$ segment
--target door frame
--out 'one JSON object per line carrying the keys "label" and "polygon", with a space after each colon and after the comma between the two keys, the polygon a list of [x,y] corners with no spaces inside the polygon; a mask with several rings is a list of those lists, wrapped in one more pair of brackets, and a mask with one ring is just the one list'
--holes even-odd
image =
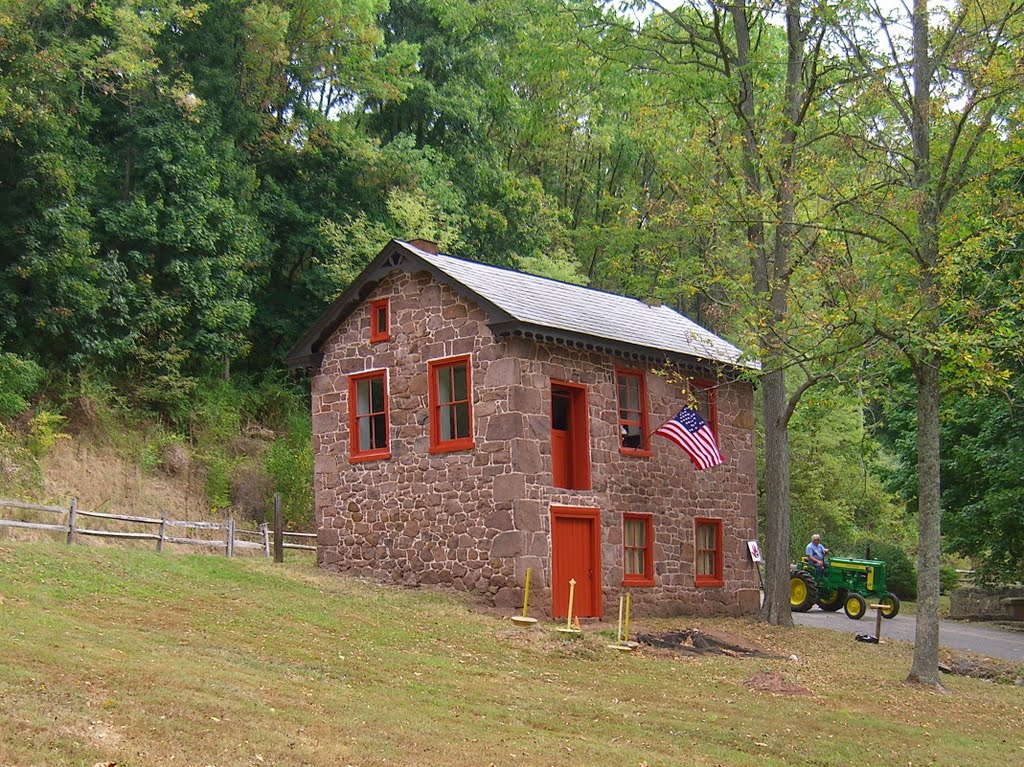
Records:
{"label": "door frame", "polygon": [[[568,390],[570,394],[570,440],[572,476],[570,481],[571,487],[564,489],[583,490],[590,490],[592,486],[589,425],[588,387],[584,384],[573,383],[556,379],[550,379],[550,395],[552,399],[556,389]],[[551,406],[549,403],[549,415]]]}
{"label": "door frame", "polygon": [[[552,504],[550,508],[551,521],[550,546],[551,568],[551,613],[553,617],[566,617],[560,608],[556,608],[555,594],[557,589],[554,581],[555,567],[555,537],[556,519],[561,518],[584,518],[592,521],[590,546],[593,553],[594,574],[592,587],[594,591],[595,616],[584,616],[603,618],[601,545],[601,510],[595,507],[583,507]],[[561,601],[563,605],[567,603],[568,593],[566,585]]]}

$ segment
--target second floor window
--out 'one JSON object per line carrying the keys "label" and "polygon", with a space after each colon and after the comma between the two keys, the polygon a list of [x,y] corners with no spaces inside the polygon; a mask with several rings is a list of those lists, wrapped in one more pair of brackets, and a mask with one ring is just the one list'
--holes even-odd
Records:
{"label": "second floor window", "polygon": [[470,356],[463,356],[431,361],[429,365],[429,395],[431,452],[446,452],[471,448],[473,444],[472,429],[472,400]]}
{"label": "second floor window", "polygon": [[350,449],[350,459],[355,462],[389,457],[387,377],[386,371],[380,370],[350,376],[349,381]]}
{"label": "second floor window", "polygon": [[640,371],[626,370],[616,370],[620,451],[626,453],[646,453],[650,452],[649,436],[647,428],[647,396],[644,373]]}

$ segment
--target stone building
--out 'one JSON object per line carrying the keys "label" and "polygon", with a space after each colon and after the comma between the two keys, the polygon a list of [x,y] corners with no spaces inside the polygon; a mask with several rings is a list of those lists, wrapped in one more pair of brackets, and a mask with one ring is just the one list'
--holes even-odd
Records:
{"label": "stone building", "polygon": [[[758,579],[745,542],[757,538],[755,443],[751,376],[758,366],[733,346],[669,308],[438,254],[432,243],[391,241],[289,353],[291,367],[311,370],[318,561],[323,567],[401,584],[437,584],[480,593],[508,609],[520,604],[526,570],[532,569],[530,605],[554,617],[567,616],[569,580],[576,579],[573,615],[596,618],[615,611],[623,589],[631,589],[633,609],[641,614],[748,613],[758,609]],[[688,403],[700,410],[714,431],[725,463],[700,472],[678,446],[652,432]]]}

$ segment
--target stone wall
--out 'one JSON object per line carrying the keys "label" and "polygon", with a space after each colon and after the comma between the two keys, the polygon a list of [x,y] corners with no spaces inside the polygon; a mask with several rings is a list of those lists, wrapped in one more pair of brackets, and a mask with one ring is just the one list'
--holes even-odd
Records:
{"label": "stone wall", "polygon": [[1008,618],[1008,613],[1001,600],[1007,597],[1024,597],[1024,587],[985,588],[975,587],[955,589],[950,595],[950,615],[951,619],[970,620],[1004,620]]}
{"label": "stone wall", "polygon": [[[552,504],[600,508],[602,583],[606,615],[614,614],[622,581],[622,512],[654,514],[656,586],[632,589],[634,607],[639,613],[739,613],[757,610],[757,574],[747,555],[745,540],[757,537],[752,387],[745,383],[724,383],[718,390],[719,440],[727,465],[699,473],[681,450],[661,437],[652,438],[652,456],[622,456],[618,449],[614,368],[636,366],[616,357],[518,338],[495,339],[479,307],[426,275],[396,272],[387,277],[325,344],[323,364],[312,382],[319,560],[325,567],[407,584],[441,584],[486,595],[498,605],[512,607],[520,602],[526,567],[532,567],[531,605],[550,609],[550,533]],[[474,449],[460,452],[430,455],[427,397],[427,361],[467,353],[472,355]],[[550,396],[552,379],[587,385],[593,489],[575,492],[552,488],[550,465]],[[391,459],[349,463],[347,375],[380,368],[388,368]],[[694,584],[694,516],[723,518],[725,587],[697,589]],[[648,373],[651,429],[675,413],[683,402],[679,389]],[[391,341],[369,344],[368,300],[390,298]]]}

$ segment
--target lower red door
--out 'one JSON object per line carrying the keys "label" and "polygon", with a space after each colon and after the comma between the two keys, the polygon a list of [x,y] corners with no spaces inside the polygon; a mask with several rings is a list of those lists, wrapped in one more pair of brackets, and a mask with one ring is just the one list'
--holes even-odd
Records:
{"label": "lower red door", "polygon": [[554,617],[567,618],[569,606],[570,580],[575,580],[572,611],[574,617],[601,617],[600,544],[600,514],[598,509],[574,507],[552,507],[552,613]]}

